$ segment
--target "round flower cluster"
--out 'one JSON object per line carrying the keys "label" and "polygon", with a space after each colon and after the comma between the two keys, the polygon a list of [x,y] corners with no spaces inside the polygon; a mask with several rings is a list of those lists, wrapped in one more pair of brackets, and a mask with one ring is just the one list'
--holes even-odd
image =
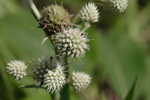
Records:
{"label": "round flower cluster", "polygon": [[93,3],[89,3],[87,4],[81,9],[80,14],[81,15],[79,15],[82,20],[84,21],[91,22],[91,23],[98,22],[99,16],[99,12],[96,5]]}
{"label": "round flower cluster", "polygon": [[[87,29],[86,27],[82,30],[71,22],[71,16],[62,6],[56,5],[50,5],[42,10],[41,15],[42,13],[42,17],[40,23],[40,24],[46,33],[50,38],[52,41],[57,53],[57,55],[62,56],[75,58],[84,55],[88,48],[88,44],[87,44],[89,40],[88,40],[84,31]],[[99,18],[99,13],[97,7],[94,3],[87,3],[81,10],[78,17],[83,21],[85,21],[91,23],[97,22]]]}
{"label": "round flower cluster", "polygon": [[52,35],[52,39],[53,43],[55,46],[59,54],[59,55],[63,56],[72,57],[78,57],[84,55],[86,51],[88,48],[88,43],[87,45],[88,40],[84,32],[80,31],[80,29],[76,28],[70,28],[66,29],[59,33],[57,33],[54,35]]}
{"label": "round flower cluster", "polygon": [[44,88],[50,93],[56,92],[60,91],[62,87],[63,87],[66,82],[65,73],[64,75],[62,67],[57,67],[56,69],[52,70],[48,70],[48,73],[44,75],[44,81],[42,82],[44,82],[42,86]]}
{"label": "round flower cluster", "polygon": [[72,82],[71,80],[73,87],[76,88],[74,89],[78,91],[83,90],[87,88],[91,82],[91,77],[87,74],[83,72],[73,72],[71,78]]}
{"label": "round flower cluster", "polygon": [[26,71],[27,67],[27,66],[24,62],[16,60],[12,60],[14,61],[11,61],[7,64],[6,71],[11,75],[17,80],[19,80],[23,78],[23,77],[27,75]]}

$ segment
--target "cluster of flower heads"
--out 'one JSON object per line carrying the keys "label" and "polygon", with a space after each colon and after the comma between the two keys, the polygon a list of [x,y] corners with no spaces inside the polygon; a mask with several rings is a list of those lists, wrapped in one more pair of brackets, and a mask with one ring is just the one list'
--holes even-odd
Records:
{"label": "cluster of flower heads", "polygon": [[[70,57],[75,58],[79,57],[84,55],[87,50],[89,49],[88,42],[89,40],[86,35],[87,35],[84,29],[77,27],[76,23],[72,22],[73,18],[69,12],[63,7],[59,5],[54,5],[52,4],[45,8],[41,11],[42,15],[42,17],[39,22],[41,27],[42,28],[46,31],[47,35],[51,40],[57,52],[57,55],[62,56]],[[99,16],[99,12],[96,5],[93,3],[87,3],[81,10],[77,16],[79,20],[80,18],[83,22],[87,21],[85,22],[91,23],[98,22]]]}
{"label": "cluster of flower heads", "polygon": [[69,84],[73,86],[75,90],[79,91],[83,89],[86,89],[90,83],[91,82],[91,78],[88,74],[84,73],[77,72],[73,72],[73,74],[72,74],[70,79],[66,79],[66,76],[64,70],[64,66],[54,58],[48,59],[50,58],[45,58],[42,60],[39,61],[41,62],[38,62],[40,66],[36,66],[33,68],[35,68],[33,72],[34,76],[36,76],[36,80],[39,84],[40,82],[40,87],[45,89],[50,93],[57,92],[61,90],[65,84],[69,82]]}
{"label": "cluster of flower heads", "polygon": [[[87,3],[80,11],[74,19],[78,18],[79,20],[83,22],[85,26],[84,27],[77,27],[81,25],[77,25],[73,20],[73,18],[69,12],[63,7],[59,5],[50,5],[42,10],[41,13],[42,16],[39,22],[40,27],[44,30],[47,36],[52,42],[54,46],[56,54],[57,57],[46,57],[38,60],[34,65],[32,72],[33,79],[35,79],[38,86],[45,89],[50,93],[56,92],[61,90],[66,83],[71,85],[72,86],[73,86],[76,91],[80,91],[87,88],[89,85],[91,81],[91,77],[87,74],[83,72],[74,72],[70,73],[70,77],[66,76],[65,64],[60,61],[60,58],[70,58],[68,57],[76,58],[81,56],[84,55],[89,48],[88,44],[89,40],[85,31],[88,27],[89,28],[90,24],[97,22],[98,22],[99,18],[99,12],[97,6],[93,3]],[[6,69],[8,73],[12,76],[17,80],[19,80],[23,78],[23,77],[27,75],[26,68],[27,70],[27,65],[23,62],[22,61],[14,60],[15,61],[10,61],[7,65]],[[127,5],[127,0],[109,0],[114,6],[114,7],[118,9],[122,12],[126,9]]]}
{"label": "cluster of flower heads", "polygon": [[[73,19],[72,14],[69,13],[65,8],[61,6],[56,4],[54,5],[52,4],[42,10],[41,13],[42,16],[39,22],[39,23],[41,27],[46,33],[47,37],[51,40],[53,45],[55,48],[58,57],[65,57],[70,58],[68,57],[76,58],[84,55],[89,48],[88,44],[89,40],[85,31],[88,27],[84,26],[86,27],[80,28],[82,27],[76,27],[80,25],[78,25],[74,22],[72,21]],[[75,90],[79,91],[83,89],[87,88],[91,81],[91,77],[87,74],[82,72],[74,72],[70,75],[69,80],[65,75],[64,68],[66,67],[57,60],[55,58],[54,60],[50,59],[46,60],[45,58],[44,60],[40,60],[39,63],[34,71],[35,79],[40,83],[41,87],[45,88],[48,92],[55,92],[61,90],[65,84],[69,82],[74,88]],[[99,12],[96,5],[93,3],[87,3],[80,11],[75,18],[77,17],[79,19],[84,23],[85,22],[90,24],[96,22],[98,22],[99,18]]]}
{"label": "cluster of flower heads", "polygon": [[[56,56],[58,57],[47,57],[40,59],[37,60],[35,64],[31,65],[33,66],[32,73],[33,78],[38,86],[45,89],[50,93],[56,92],[61,90],[66,83],[69,84],[74,87],[75,90],[79,91],[83,89],[87,88],[91,81],[91,77],[87,74],[82,72],[73,72],[68,78],[66,75],[64,69],[65,69],[64,62],[62,63],[59,58],[70,58],[68,57],[76,58],[84,55],[89,48],[88,43],[89,40],[85,31],[86,27],[81,28],[77,27],[76,23],[73,23],[72,20],[71,14],[65,9],[61,6],[55,4],[54,6],[53,4],[46,7],[41,11],[42,18],[39,21],[40,26],[45,32],[47,36],[51,40],[53,45],[54,45],[57,55]],[[77,15],[78,19],[82,20],[82,21],[90,24],[98,21],[99,15],[99,11],[98,13],[97,6],[93,3],[87,3],[81,10]],[[6,68],[8,73],[13,76],[16,80],[19,80],[23,78],[27,73],[26,71],[27,67],[25,63],[21,61],[15,61],[17,60],[9,62]]]}
{"label": "cluster of flower heads", "polygon": [[[37,63],[36,61],[36,64],[34,64],[32,72],[33,74],[33,79],[35,79],[37,83],[35,84],[42,88],[46,89],[49,93],[52,93],[60,91],[67,82],[69,82],[74,88],[75,90],[79,91],[83,89],[86,89],[90,83],[91,82],[91,78],[88,74],[80,72],[73,72],[69,80],[69,81],[67,81],[64,71],[64,66],[58,62],[55,58],[56,57],[44,57],[46,58],[39,59]],[[26,68],[27,70],[27,65],[25,65],[25,63],[21,61],[14,60],[9,62],[6,68],[8,73],[12,76],[17,80],[23,79],[26,74],[27,76]]]}

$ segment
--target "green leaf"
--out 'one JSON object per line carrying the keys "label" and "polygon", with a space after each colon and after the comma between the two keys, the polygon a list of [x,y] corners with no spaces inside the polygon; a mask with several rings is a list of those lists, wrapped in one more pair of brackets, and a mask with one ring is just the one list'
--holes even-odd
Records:
{"label": "green leaf", "polygon": [[135,91],[136,84],[137,82],[137,77],[134,82],[133,83],[133,84],[126,97],[124,100],[133,100],[134,95]]}

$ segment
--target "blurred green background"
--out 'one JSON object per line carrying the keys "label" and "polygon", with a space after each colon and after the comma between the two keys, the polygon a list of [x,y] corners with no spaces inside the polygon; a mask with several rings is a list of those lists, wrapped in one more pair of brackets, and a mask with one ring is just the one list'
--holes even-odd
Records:
{"label": "blurred green background", "polygon": [[[77,60],[73,60],[72,64],[70,66],[72,70],[76,70],[85,71],[90,74],[93,78],[92,83],[88,90],[82,93],[77,93],[72,90],[71,93],[71,99],[74,100],[121,100],[125,98],[130,89],[133,85],[135,79],[137,78],[136,85],[134,93],[135,94],[133,100],[150,100],[150,0],[129,0],[129,6],[126,12],[122,14],[107,8],[101,6],[101,4],[97,4],[101,12],[100,22],[92,26],[88,31],[88,35],[91,40],[90,43],[90,51],[87,52],[86,56]],[[24,1],[18,0],[0,0],[0,100],[51,100],[50,95],[46,92],[40,89],[23,89],[19,87],[23,84],[28,84],[32,83],[32,79],[25,79],[20,82],[16,82],[5,73],[6,63],[11,60],[16,59],[31,62],[42,56],[53,55],[53,51],[49,42],[47,42],[43,47],[41,44],[42,39],[44,38],[44,34],[42,30],[37,28],[38,24],[37,23],[30,12],[25,6]],[[84,5],[87,0],[63,0],[65,6],[69,11],[74,12],[78,12],[80,8]]]}

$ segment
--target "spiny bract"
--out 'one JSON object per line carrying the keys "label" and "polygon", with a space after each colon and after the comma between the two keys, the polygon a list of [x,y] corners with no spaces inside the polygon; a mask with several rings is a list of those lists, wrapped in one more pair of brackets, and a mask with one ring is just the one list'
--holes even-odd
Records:
{"label": "spiny bract", "polygon": [[16,80],[20,80],[21,79],[25,76],[26,76],[27,73],[26,72],[27,66],[24,62],[16,60],[12,60],[14,61],[11,61],[7,64],[6,71],[16,79]]}
{"label": "spiny bract", "polygon": [[53,43],[56,48],[58,53],[59,53],[59,55],[63,56],[74,57],[78,57],[84,55],[86,51],[88,48],[88,43],[87,45],[88,40],[86,36],[84,35],[86,34],[79,29],[77,28],[67,28],[69,29],[64,29],[63,32],[57,33],[54,35],[52,35],[52,39]]}

